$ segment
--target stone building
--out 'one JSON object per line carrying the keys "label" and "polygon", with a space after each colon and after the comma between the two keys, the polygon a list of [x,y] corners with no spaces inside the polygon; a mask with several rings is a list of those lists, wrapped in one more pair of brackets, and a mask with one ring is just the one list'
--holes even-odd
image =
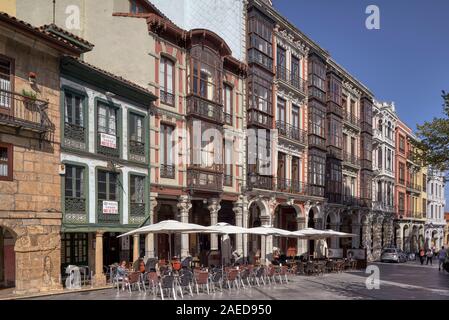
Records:
{"label": "stone building", "polygon": [[427,175],[427,205],[425,229],[425,244],[426,248],[430,247],[431,248],[435,247],[438,250],[445,244],[444,231],[446,224],[446,220],[444,214],[446,204],[445,195],[445,177],[443,172],[430,168]]}
{"label": "stone building", "polygon": [[[393,221],[395,217],[395,207],[394,198],[395,186],[395,174],[396,170],[395,163],[395,152],[396,148],[395,141],[395,133],[398,117],[396,113],[394,103],[376,102],[373,109],[373,168],[374,172],[373,181],[373,213],[382,221],[381,234],[381,240],[379,249],[385,247],[393,245]],[[375,253],[376,259],[380,258],[380,250]]]}
{"label": "stone building", "polygon": [[4,13],[0,13],[0,251],[0,287],[15,287],[15,293],[28,293],[52,290],[60,287],[61,179],[59,175],[60,157],[59,62],[62,55],[72,55],[77,56],[91,49],[91,44],[69,34],[57,35],[46,27],[37,28]]}

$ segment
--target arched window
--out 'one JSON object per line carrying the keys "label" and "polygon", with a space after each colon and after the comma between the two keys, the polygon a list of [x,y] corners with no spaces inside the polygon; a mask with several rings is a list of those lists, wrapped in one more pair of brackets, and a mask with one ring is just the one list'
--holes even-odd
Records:
{"label": "arched window", "polygon": [[392,126],[390,120],[388,123],[388,130],[387,128],[388,132],[388,138],[391,139],[392,139]]}
{"label": "arched window", "polygon": [[381,134],[382,132],[382,120],[379,120],[378,123],[378,129],[380,132]]}

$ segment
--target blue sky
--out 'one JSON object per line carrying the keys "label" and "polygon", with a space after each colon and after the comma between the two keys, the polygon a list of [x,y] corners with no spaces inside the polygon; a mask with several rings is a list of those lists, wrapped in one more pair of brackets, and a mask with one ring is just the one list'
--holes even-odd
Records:
{"label": "blue sky", "polygon": [[[397,111],[401,119],[414,130],[419,123],[442,115],[442,107],[441,90],[449,91],[449,0],[328,0],[273,0],[274,7],[302,31],[322,47],[330,52],[334,59],[352,74],[371,89],[379,101],[395,101]],[[365,12],[368,5],[377,5],[380,10],[380,30],[368,30],[365,26],[365,21],[368,16]],[[449,209],[449,187],[446,188],[447,210]]]}

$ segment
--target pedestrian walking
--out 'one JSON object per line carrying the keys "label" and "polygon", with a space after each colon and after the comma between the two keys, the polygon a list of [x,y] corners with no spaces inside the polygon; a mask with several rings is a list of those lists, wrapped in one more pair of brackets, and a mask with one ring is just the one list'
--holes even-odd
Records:
{"label": "pedestrian walking", "polygon": [[421,264],[422,265],[423,265],[425,257],[425,252],[423,248],[421,248],[419,252],[419,257]]}
{"label": "pedestrian walking", "polygon": [[444,245],[438,253],[438,259],[439,267],[439,271],[441,271],[441,267],[442,267],[446,259],[447,255],[447,254]]}
{"label": "pedestrian walking", "polygon": [[430,264],[431,266],[432,264],[433,253],[432,249],[429,248],[426,253],[426,257],[427,257],[426,261],[426,265],[428,265],[430,260]]}

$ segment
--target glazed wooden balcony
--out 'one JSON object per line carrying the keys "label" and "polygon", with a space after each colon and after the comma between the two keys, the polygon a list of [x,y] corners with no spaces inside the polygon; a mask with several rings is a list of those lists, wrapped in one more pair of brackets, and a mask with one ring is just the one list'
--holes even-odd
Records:
{"label": "glazed wooden balcony", "polygon": [[254,109],[249,109],[247,112],[247,118],[248,126],[259,126],[264,128],[271,129],[273,124],[273,118],[271,114],[267,113],[264,112],[253,108]]}
{"label": "glazed wooden balcony", "polygon": [[361,130],[362,132],[366,132],[372,135],[373,133],[373,131],[372,124],[365,121],[361,121]]}
{"label": "glazed wooden balcony", "polygon": [[130,216],[136,217],[141,217],[145,216],[146,212],[146,207],[145,203],[143,203],[131,202],[130,204],[129,213],[130,211]]}
{"label": "glazed wooden balcony", "polygon": [[129,149],[129,156],[130,160],[138,161],[140,162],[144,162],[146,161],[145,148],[145,143],[143,142],[138,141],[130,140],[128,145]]}
{"label": "glazed wooden balcony", "polygon": [[55,127],[53,123],[50,120],[47,113],[48,106],[48,102],[40,100],[13,92],[0,89],[0,124],[22,130],[26,130],[39,133],[41,134],[50,131],[54,131]]}
{"label": "glazed wooden balcony", "polygon": [[301,144],[306,145],[307,143],[307,132],[299,128],[293,126],[282,121],[276,121],[276,129],[277,129],[280,136],[293,140]]}
{"label": "glazed wooden balcony", "polygon": [[[98,200],[97,209],[97,217],[98,223],[109,224],[119,224],[120,222],[120,209],[119,209],[119,213],[115,214],[107,214],[103,213],[103,200]],[[120,202],[116,201],[118,204],[118,208],[121,208],[120,207]]]}
{"label": "glazed wooden balcony", "polygon": [[222,106],[211,101],[205,99],[196,95],[189,95],[187,98],[187,116],[193,116],[209,121],[219,124],[224,124],[224,114]]}
{"label": "glazed wooden balcony", "polygon": [[343,195],[342,200],[342,204],[349,206],[361,206],[361,200],[359,197],[348,195]]}
{"label": "glazed wooden balcony", "polygon": [[65,197],[64,208],[64,222],[69,223],[86,223],[87,221],[86,207],[87,203],[86,199],[84,198]]}
{"label": "glazed wooden balcony", "polygon": [[276,78],[281,82],[288,85],[290,87],[294,89],[300,93],[305,96],[307,93],[307,82],[298,75],[294,73],[289,70],[284,66],[277,66],[276,69]]}
{"label": "glazed wooden balcony", "polygon": [[292,194],[306,195],[308,190],[307,189],[307,184],[303,182],[296,180],[292,180],[278,177],[277,180],[276,178],[277,182],[276,188],[278,191],[287,193]]}
{"label": "glazed wooden balcony", "polygon": [[97,133],[97,153],[105,156],[115,158],[119,158],[120,156],[120,139],[117,135],[115,138],[116,138],[116,147],[114,148],[108,147],[101,145],[101,132]]}
{"label": "glazed wooden balcony", "polygon": [[221,173],[213,172],[195,168],[189,168],[187,171],[187,188],[194,192],[219,193],[223,191],[223,174]]}

